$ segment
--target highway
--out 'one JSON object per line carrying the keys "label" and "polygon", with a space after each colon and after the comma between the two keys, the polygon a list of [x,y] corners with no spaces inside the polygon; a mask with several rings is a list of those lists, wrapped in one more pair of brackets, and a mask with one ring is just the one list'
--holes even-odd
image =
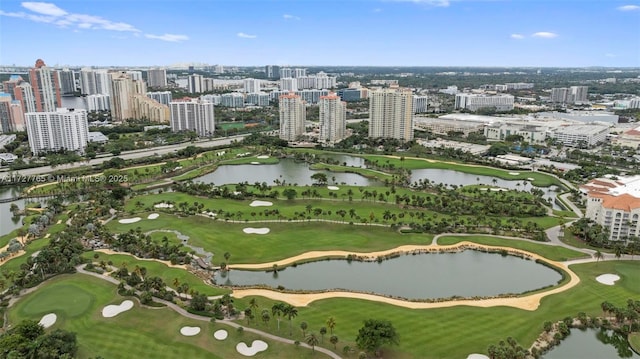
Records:
{"label": "highway", "polygon": [[[48,174],[55,171],[75,168],[92,165],[98,165],[114,157],[118,157],[127,160],[158,155],[164,155],[190,146],[201,147],[210,147],[230,145],[234,141],[239,141],[250,134],[243,134],[234,136],[210,140],[206,140],[156,147],[145,149],[129,151],[125,151],[117,156],[107,155],[98,157],[89,161],[76,162],[57,166],[56,167],[48,166],[24,169],[11,172],[12,176],[24,177]],[[9,172],[5,171],[4,174],[0,174],[0,179],[4,176],[9,176]]]}

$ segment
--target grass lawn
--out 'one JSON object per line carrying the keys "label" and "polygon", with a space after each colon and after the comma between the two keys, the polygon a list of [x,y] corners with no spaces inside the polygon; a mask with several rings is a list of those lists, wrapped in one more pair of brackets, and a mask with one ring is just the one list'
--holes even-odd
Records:
{"label": "grass lawn", "polygon": [[640,353],[640,332],[633,332],[635,333],[630,333],[628,336],[628,340],[631,347],[636,353]]}
{"label": "grass lawn", "polygon": [[[169,267],[162,263],[151,261],[138,260],[132,256],[115,254],[111,255],[103,253],[90,251],[83,254],[84,257],[98,264],[102,261],[108,262],[111,261],[115,267],[120,267],[125,264],[129,271],[133,271],[136,265],[147,269],[147,276],[159,276],[170,287],[175,289],[173,283],[176,278],[182,283],[189,283],[189,288],[199,292],[208,296],[212,296],[226,294],[232,292],[229,290],[210,286],[204,283],[202,279],[191,273],[182,269]],[[98,258],[94,258],[94,254],[98,254]]]}
{"label": "grass lawn", "polygon": [[336,165],[332,165],[324,163],[313,163],[309,168],[313,170],[327,170],[327,171],[340,173],[341,172],[350,173],[354,173],[359,174],[367,178],[373,178],[383,182],[385,180],[392,180],[393,175],[383,172],[375,170],[363,168],[359,168],[348,166]]}
{"label": "grass lawn", "polygon": [[479,236],[443,236],[438,238],[437,243],[443,245],[449,245],[464,241],[468,241],[491,246],[504,246],[519,249],[538,254],[548,259],[556,261],[564,261],[574,259],[583,258],[587,256],[583,253],[579,252],[567,248],[556,246],[534,243],[526,241],[521,241],[513,239],[509,239],[487,236],[477,235]]}
{"label": "grass lawn", "polygon": [[[259,263],[279,260],[314,250],[342,250],[358,252],[366,252],[393,248],[405,244],[429,244],[433,235],[423,234],[401,234],[389,228],[365,226],[314,222],[294,223],[227,223],[200,216],[191,216],[186,218],[162,214],[158,220],[145,220],[132,224],[120,224],[113,220],[107,225],[112,231],[123,232],[140,227],[143,232],[158,229],[174,229],[190,237],[190,244],[201,247],[214,254],[213,263],[218,264],[224,260],[221,254],[228,252],[232,255],[230,262],[231,266],[235,263]],[[242,230],[247,227],[268,227],[272,231],[265,235],[246,235]]]}
{"label": "grass lawn", "polygon": [[[236,352],[235,345],[241,341],[250,342],[256,339],[265,339],[248,332],[240,334],[234,329],[223,325],[189,319],[181,316],[168,308],[142,308],[134,298],[134,308],[113,318],[102,318],[101,311],[105,305],[121,303],[125,298],[117,295],[115,286],[102,280],[81,274],[59,276],[47,282],[41,288],[22,299],[9,310],[9,322],[13,323],[25,319],[39,320],[45,314],[53,312],[58,316],[57,323],[51,328],[63,328],[77,333],[79,347],[78,358],[85,358],[99,356],[108,358],[245,358]],[[285,358],[319,358],[326,357],[319,353],[312,354],[311,350],[278,343],[271,340],[265,340],[269,345],[269,349],[256,357]],[[199,326],[203,331],[195,337],[185,337],[179,334],[181,326]],[[218,329],[227,329],[230,336],[224,341],[214,340],[212,333]]]}
{"label": "grass lawn", "polygon": [[569,229],[565,229],[564,234],[559,237],[562,242],[571,246],[579,248],[583,248],[595,250],[598,250],[603,253],[615,253],[614,249],[610,249],[598,247],[593,246],[585,242],[574,235]]}
{"label": "grass lawn", "polygon": [[[298,308],[299,314],[293,321],[294,339],[301,339],[300,322],[307,321],[309,330],[318,333],[320,327],[325,326],[328,317],[333,316],[337,324],[333,333],[339,337],[338,350],[345,345],[354,346],[355,339],[363,321],[372,318],[391,320],[400,337],[400,346],[386,349],[384,358],[417,358],[424,359],[465,358],[471,353],[485,353],[488,346],[512,336],[524,347],[530,346],[543,329],[543,323],[548,320],[556,321],[583,311],[592,316],[603,315],[599,304],[606,300],[618,306],[626,306],[626,300],[640,296],[640,262],[622,261],[597,262],[570,266],[583,279],[577,286],[565,292],[545,297],[537,311],[527,311],[506,307],[482,308],[462,306],[437,309],[413,310],[380,303],[349,299],[332,299],[315,302],[307,307]],[[595,277],[604,273],[618,273],[622,278],[613,286],[606,286],[595,281]],[[264,297],[252,297],[257,299],[260,306],[259,312],[264,308],[270,308],[274,302]],[[251,297],[235,300],[237,308],[246,308]],[[288,335],[288,323],[286,319],[281,322],[280,334]],[[269,330],[278,333],[274,319],[269,323]],[[326,334],[324,347],[332,348],[327,339]],[[260,323],[255,326],[264,330],[264,325]]]}

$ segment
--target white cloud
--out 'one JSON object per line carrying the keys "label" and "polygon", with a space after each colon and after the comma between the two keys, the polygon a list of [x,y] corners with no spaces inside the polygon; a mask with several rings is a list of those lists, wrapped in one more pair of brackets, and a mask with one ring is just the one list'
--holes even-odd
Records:
{"label": "white cloud", "polygon": [[148,34],[144,34],[145,38],[155,39],[170,42],[178,42],[185,41],[189,39],[189,37],[185,35],[169,34],[158,35]]}
{"label": "white cloud", "polygon": [[622,11],[636,11],[640,10],[640,6],[636,5],[625,5],[617,8],[617,10]]}
{"label": "white cloud", "polygon": [[523,39],[524,37],[524,35],[515,33],[513,34],[512,34],[509,36],[513,39]]}
{"label": "white cloud", "polygon": [[67,12],[52,3],[40,2],[22,2],[21,5],[25,8],[29,10],[40,14],[52,16],[63,16],[68,14]]}
{"label": "white cloud", "polygon": [[256,35],[252,35],[241,32],[237,33],[237,35],[238,37],[243,38],[252,39],[257,37]]}
{"label": "white cloud", "polygon": [[289,14],[284,14],[283,17],[285,20],[298,20],[302,19],[300,17]]}
{"label": "white cloud", "polygon": [[558,34],[551,32],[537,32],[531,35],[532,37],[549,39],[558,37]]}

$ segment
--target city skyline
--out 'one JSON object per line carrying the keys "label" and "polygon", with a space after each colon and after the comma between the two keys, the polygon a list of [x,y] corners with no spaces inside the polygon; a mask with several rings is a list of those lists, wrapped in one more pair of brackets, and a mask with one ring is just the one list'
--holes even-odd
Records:
{"label": "city skyline", "polygon": [[154,2],[152,6],[145,2],[118,1],[76,2],[72,1],[36,2],[3,1],[0,10],[0,65],[32,66],[36,58],[43,58],[48,65],[93,66],[168,66],[180,63],[201,63],[246,66],[257,66],[266,64],[320,66],[472,66],[581,67],[585,66],[640,67],[640,5],[633,1],[583,2],[569,1],[432,0],[310,1],[189,1],[177,3],[166,1]]}

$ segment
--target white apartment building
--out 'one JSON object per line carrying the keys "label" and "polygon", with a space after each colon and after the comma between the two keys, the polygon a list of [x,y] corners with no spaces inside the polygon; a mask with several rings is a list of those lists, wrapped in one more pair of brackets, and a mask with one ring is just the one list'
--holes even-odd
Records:
{"label": "white apartment building", "polygon": [[549,129],[548,127],[528,124],[523,124],[503,122],[495,122],[484,127],[484,136],[490,141],[503,141],[509,136],[522,136],[523,140],[531,144],[543,145],[545,143]]}
{"label": "white apartment building", "polygon": [[128,70],[126,72],[132,80],[137,81],[142,81],[143,79],[142,72],[140,71]]}
{"label": "white apartment building", "polygon": [[260,92],[261,86],[261,82],[263,82],[259,79],[249,78],[243,80],[244,92],[247,93],[256,93]]}
{"label": "white apartment building", "polygon": [[333,93],[332,93],[327,96],[321,96],[319,103],[319,126],[320,128],[319,141],[331,145],[341,141],[346,137],[346,102],[341,101],[340,97]]}
{"label": "white apartment building", "polygon": [[280,125],[279,134],[279,138],[288,141],[295,141],[297,137],[305,133],[306,109],[303,101],[300,96],[291,94],[280,96],[279,101],[279,121]]}
{"label": "white apartment building", "polygon": [[95,95],[90,95],[86,97],[87,107],[88,111],[110,111],[110,96],[101,94],[93,94]]}
{"label": "white apartment building", "polygon": [[172,95],[171,91],[160,91],[158,92],[148,92],[147,91],[146,96],[160,103],[168,106],[171,101],[172,103]]}
{"label": "white apartment building", "polygon": [[307,76],[307,70],[303,68],[295,68],[293,71],[293,77],[298,78]]}
{"label": "white apartment building", "polygon": [[183,131],[195,131],[199,136],[204,137],[212,135],[215,129],[214,112],[214,104],[197,100],[189,101],[175,101],[170,103],[171,116],[170,121],[172,131],[176,132]]}
{"label": "white apartment building", "polygon": [[279,69],[280,76],[278,77],[283,78],[289,78],[294,77],[293,74],[293,72],[291,68],[283,67]]}
{"label": "white apartment building", "polygon": [[586,206],[585,217],[590,219],[604,227],[610,241],[624,241],[633,236],[640,237],[640,176],[634,176],[632,177],[623,177],[615,179],[609,178],[601,178],[595,179],[584,185],[580,186],[580,191],[587,197]]}
{"label": "white apartment building", "polygon": [[265,106],[269,106],[270,99],[269,94],[265,93],[249,93],[246,97],[246,101],[247,105],[260,106],[260,107]]}
{"label": "white apartment building", "polygon": [[455,100],[455,109],[466,109],[472,111],[476,111],[482,108],[490,108],[495,107],[497,111],[509,111],[514,109],[514,96],[506,94],[496,95],[461,93],[456,95]]}
{"label": "white apartment building", "polygon": [[298,91],[298,86],[297,79],[295,78],[288,77],[286,78],[281,78],[280,81],[280,90],[283,91]]}
{"label": "white apartment building", "polygon": [[221,101],[220,105],[226,107],[240,108],[244,107],[244,96],[243,94],[234,92],[235,93],[230,93],[222,94],[221,97]]}
{"label": "white apartment building", "polygon": [[88,131],[87,112],[84,110],[79,110],[62,108],[58,108],[55,112],[31,112],[25,114],[27,131],[29,143],[31,150],[34,155],[38,155],[45,152],[62,150],[61,149],[83,153],[86,147],[88,139]]}
{"label": "white apartment building", "polygon": [[572,86],[569,88],[552,88],[551,92],[550,101],[554,103],[559,103],[580,104],[588,102],[588,86]]}
{"label": "white apartment building", "polygon": [[428,108],[428,100],[427,96],[422,96],[414,95],[413,98],[413,103],[414,113],[426,113]]}
{"label": "white apartment building", "polygon": [[155,69],[151,69],[147,70],[147,86],[157,88],[162,88],[167,87],[167,78],[166,69],[160,68]]}
{"label": "white apartment building", "polygon": [[407,141],[413,139],[413,117],[414,113],[413,106],[413,96],[411,90],[407,89],[393,88],[388,89],[378,89],[369,93],[370,103],[369,137],[378,138],[394,138]]}
{"label": "white apartment building", "polygon": [[202,75],[194,74],[188,76],[187,87],[187,89],[189,93],[199,93],[204,92],[203,89],[203,79]]}
{"label": "white apartment building", "polygon": [[605,141],[610,129],[609,126],[603,125],[572,125],[566,126],[559,127],[553,130],[550,135],[551,137],[565,146],[574,147],[591,147],[596,145]]}
{"label": "white apartment building", "polygon": [[200,97],[200,101],[214,104],[214,106],[219,106],[221,103],[221,95],[215,94],[209,94],[205,95],[201,95]]}

